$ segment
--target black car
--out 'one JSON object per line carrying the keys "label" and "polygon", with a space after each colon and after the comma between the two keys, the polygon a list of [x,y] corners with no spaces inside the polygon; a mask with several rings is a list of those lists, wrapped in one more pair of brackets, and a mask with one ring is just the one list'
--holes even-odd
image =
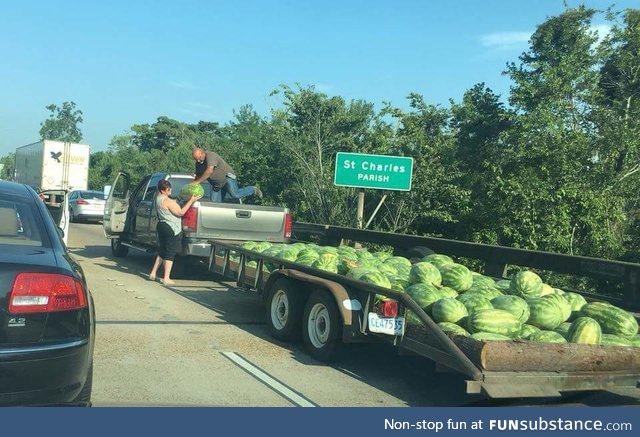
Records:
{"label": "black car", "polygon": [[92,386],[95,315],[93,301],[82,270],[69,253],[61,237],[62,232],[52,218],[61,215],[49,209],[61,206],[48,205],[28,186],[0,180],[0,405],[90,405]]}

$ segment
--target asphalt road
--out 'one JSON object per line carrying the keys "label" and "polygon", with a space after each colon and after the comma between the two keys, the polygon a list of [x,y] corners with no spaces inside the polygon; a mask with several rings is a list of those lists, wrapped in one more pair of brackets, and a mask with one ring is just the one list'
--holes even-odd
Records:
{"label": "asphalt road", "polygon": [[203,270],[190,280],[177,280],[176,286],[169,288],[147,279],[154,256],[132,250],[126,258],[113,258],[100,224],[72,224],[69,233],[69,248],[84,269],[95,302],[97,315],[97,333],[95,350],[93,402],[97,406],[420,406],[563,405],[640,405],[640,389],[593,393],[562,399],[488,401],[464,394],[464,378],[457,374],[435,372],[432,362],[418,357],[398,356],[393,348],[385,345],[349,345],[347,351],[332,365],[321,364],[306,354],[301,345],[277,342],[268,335],[262,304],[253,293],[237,289]]}

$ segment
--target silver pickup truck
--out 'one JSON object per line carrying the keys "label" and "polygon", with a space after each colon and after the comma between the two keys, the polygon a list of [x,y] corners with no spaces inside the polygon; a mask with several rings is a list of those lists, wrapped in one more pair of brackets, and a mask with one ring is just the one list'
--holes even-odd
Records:
{"label": "silver pickup truck", "polygon": [[[182,219],[183,229],[183,249],[181,256],[209,257],[210,247],[208,240],[213,239],[239,241],[249,241],[288,242],[291,236],[292,221],[288,208],[247,205],[236,203],[221,203],[209,201],[211,189],[210,183],[202,183],[205,195],[202,199],[194,203]],[[158,221],[154,201],[158,182],[163,179],[171,181],[172,192],[178,194],[185,185],[193,182],[193,176],[185,174],[154,173],[145,177],[131,190],[130,175],[120,171],[113,183],[105,206],[103,225],[105,235],[111,239],[112,254],[117,257],[127,256],[130,247],[152,253],[157,249],[157,239],[156,226]]]}

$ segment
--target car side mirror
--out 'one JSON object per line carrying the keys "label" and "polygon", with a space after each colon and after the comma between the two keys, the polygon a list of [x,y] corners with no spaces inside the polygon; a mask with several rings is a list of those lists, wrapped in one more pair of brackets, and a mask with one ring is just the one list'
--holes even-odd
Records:
{"label": "car side mirror", "polygon": [[64,239],[64,230],[57,226],[56,229],[61,239]]}

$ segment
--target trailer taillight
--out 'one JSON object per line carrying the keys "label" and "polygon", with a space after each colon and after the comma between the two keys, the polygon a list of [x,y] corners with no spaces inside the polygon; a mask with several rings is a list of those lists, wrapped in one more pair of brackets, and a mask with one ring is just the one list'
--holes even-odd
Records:
{"label": "trailer taillight", "polygon": [[191,206],[184,215],[182,219],[182,227],[184,233],[193,233],[197,232],[198,208],[199,207]]}
{"label": "trailer taillight", "polygon": [[292,218],[290,214],[291,213],[286,213],[285,216],[284,237],[286,239],[292,238],[291,237],[292,233]]}
{"label": "trailer taillight", "polygon": [[393,318],[397,317],[398,313],[398,302],[393,300],[389,300],[387,301],[383,301],[378,304],[377,310],[378,314],[384,317]]}

